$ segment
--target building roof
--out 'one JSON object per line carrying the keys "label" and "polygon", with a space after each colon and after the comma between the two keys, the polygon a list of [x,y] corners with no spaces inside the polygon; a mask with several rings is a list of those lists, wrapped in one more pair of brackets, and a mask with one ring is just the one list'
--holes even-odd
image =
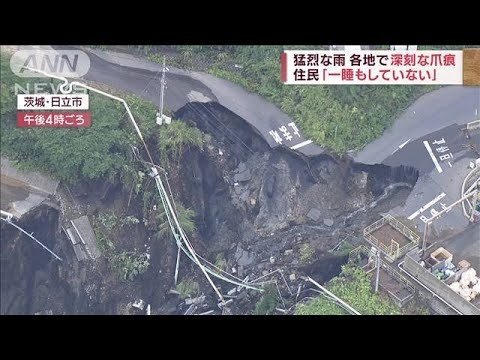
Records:
{"label": "building roof", "polygon": [[73,227],[77,232],[81,241],[85,244],[85,249],[90,258],[95,259],[101,256],[101,253],[97,246],[96,242],[96,238],[92,227],[87,216],[86,215],[72,221]]}

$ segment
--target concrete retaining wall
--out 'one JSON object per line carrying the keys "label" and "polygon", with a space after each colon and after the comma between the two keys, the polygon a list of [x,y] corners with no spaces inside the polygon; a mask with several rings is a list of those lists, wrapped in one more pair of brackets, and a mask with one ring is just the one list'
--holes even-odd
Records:
{"label": "concrete retaining wall", "polygon": [[14,166],[11,161],[4,157],[1,157],[1,175],[14,179],[23,183],[30,188],[42,193],[49,195],[54,194],[58,186],[59,182],[48,177],[38,172],[34,171],[30,171],[20,170],[15,167]]}
{"label": "concrete retaining wall", "polygon": [[431,273],[408,255],[406,255],[403,267],[404,269],[436,294],[441,297],[452,306],[465,315],[480,315],[480,310],[475,306],[450,289],[450,287],[440,280],[438,279]]}

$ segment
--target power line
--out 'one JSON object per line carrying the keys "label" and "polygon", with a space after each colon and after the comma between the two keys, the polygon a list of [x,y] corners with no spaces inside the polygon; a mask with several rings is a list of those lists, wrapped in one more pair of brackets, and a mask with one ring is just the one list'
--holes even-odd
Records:
{"label": "power line", "polygon": [[6,219],[2,217],[1,220],[5,221],[8,225],[9,224],[13,226],[32,239],[36,242],[44,249],[47,251],[57,259],[57,260],[62,261],[64,261],[62,259],[46,246],[38,240],[33,236],[33,233],[30,234],[24,230],[24,229],[17,225],[12,222],[10,217],[7,217]]}
{"label": "power line", "polygon": [[209,109],[202,103],[200,101],[200,105],[204,107],[206,111],[207,111],[222,125],[234,136],[253,154],[255,153],[241,138],[237,135],[227,126]]}
{"label": "power line", "polygon": [[[203,265],[198,258],[196,253],[190,243],[178,220],[174,210],[171,204],[174,200],[170,201],[157,169],[158,165],[151,168],[152,172],[150,176],[154,177],[171,230],[175,238],[177,243],[192,261],[198,265],[217,294],[222,302],[224,302],[223,297],[214,284],[208,274],[208,273],[220,279],[239,286],[261,291],[262,290],[243,282],[239,282],[225,277]],[[121,102],[125,108],[134,127],[134,128],[142,142],[152,164],[154,163],[147,145],[135,119],[128,105],[124,99],[118,97],[76,81],[69,83],[66,78],[53,75],[37,69],[26,67],[26,68],[48,76],[62,80],[64,83],[59,89],[64,93],[70,93],[74,85],[82,87],[110,98]],[[182,239],[187,248],[184,247],[179,238]],[[172,223],[173,218],[174,224]]]}
{"label": "power line", "polygon": [[[213,123],[209,117],[204,114],[201,113],[199,109],[195,108],[190,102],[187,102],[185,106],[190,108],[192,112],[196,113],[200,118],[205,117],[206,122],[214,129],[216,129],[222,133],[225,137],[225,139],[233,145],[237,145],[235,141],[229,136],[227,134],[224,130],[219,128],[218,126]],[[178,95],[182,95],[176,91],[172,91],[174,92]],[[218,119],[214,119],[217,120],[218,122]]]}

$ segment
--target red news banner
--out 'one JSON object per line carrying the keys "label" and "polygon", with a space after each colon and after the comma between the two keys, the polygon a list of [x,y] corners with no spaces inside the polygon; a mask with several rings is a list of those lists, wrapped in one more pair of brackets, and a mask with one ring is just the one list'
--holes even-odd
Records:
{"label": "red news banner", "polygon": [[285,84],[306,85],[368,84],[387,85],[462,85],[463,75],[463,51],[442,51],[380,50],[327,50],[323,51],[313,50],[285,50],[282,55],[282,80]]}
{"label": "red news banner", "polygon": [[17,127],[24,127],[66,128],[79,127],[91,127],[91,114],[88,110],[89,104],[88,94],[19,94],[17,97]]}
{"label": "red news banner", "polygon": [[17,127],[34,127],[57,128],[82,127],[91,127],[91,116],[90,112],[84,111],[57,111],[47,112],[43,111],[27,112],[19,111],[17,114]]}

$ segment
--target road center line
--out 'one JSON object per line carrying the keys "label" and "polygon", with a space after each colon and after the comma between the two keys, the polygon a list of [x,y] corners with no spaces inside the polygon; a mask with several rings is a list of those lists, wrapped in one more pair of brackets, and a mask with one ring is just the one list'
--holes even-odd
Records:
{"label": "road center line", "polygon": [[408,219],[408,220],[412,220],[427,209],[447,195],[443,192],[434,199],[409,216]]}
{"label": "road center line", "polygon": [[304,146],[308,145],[312,143],[312,140],[309,140],[302,142],[291,147],[290,148],[294,150],[298,149]]}
{"label": "road center line", "polygon": [[429,141],[423,141],[424,145],[428,152],[432,160],[436,167],[438,172],[441,173],[443,172],[443,170],[438,162],[438,161],[433,153],[433,152],[428,142]]}

